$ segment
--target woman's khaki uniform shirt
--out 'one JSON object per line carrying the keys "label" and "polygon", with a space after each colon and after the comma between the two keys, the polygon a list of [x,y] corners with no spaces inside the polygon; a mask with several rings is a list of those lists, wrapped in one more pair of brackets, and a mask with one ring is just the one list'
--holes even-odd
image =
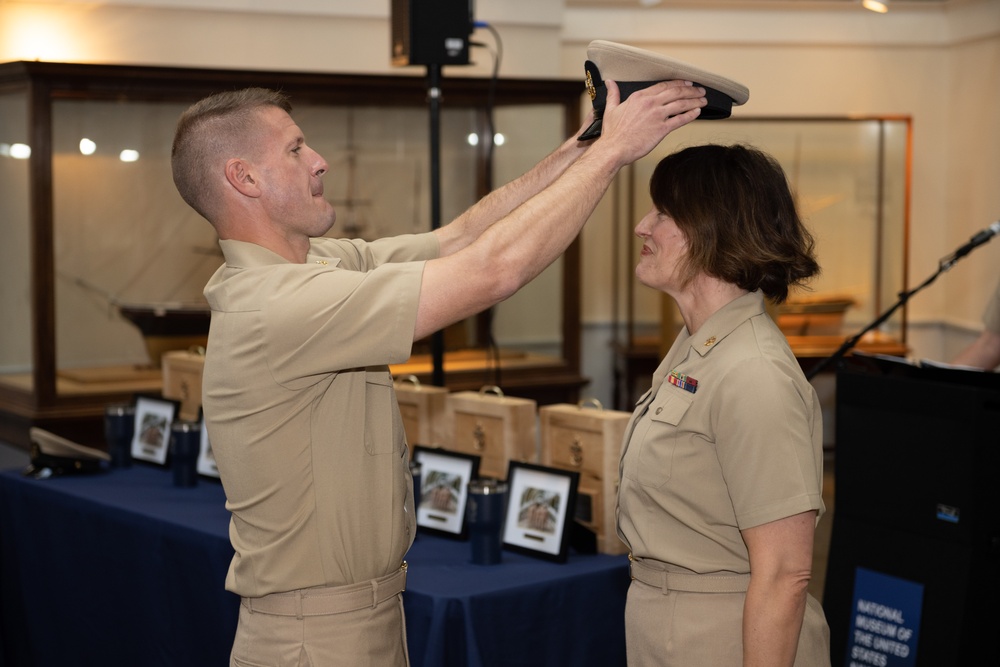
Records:
{"label": "woman's khaki uniform shirt", "polygon": [[231,511],[230,538],[235,551],[225,588],[245,598],[318,586],[337,586],[367,581],[398,570],[414,536],[413,493],[402,422],[387,365],[406,361],[410,355],[424,261],[439,255],[437,240],[431,233],[372,242],[314,239],[306,264],[294,264],[259,246],[237,241],[220,241],[226,261],[204,289],[213,313],[203,380],[203,404],[210,442]]}
{"label": "woman's khaki uniform shirt", "polygon": [[639,401],[628,429],[620,469],[617,529],[634,556],[670,565],[670,569],[698,573],[749,573],[749,558],[740,530],[811,510],[822,511],[822,435],[821,410],[816,393],[805,378],[782,333],[765,312],[762,295],[758,292],[739,297],[718,311],[692,336],[684,328],[654,375],[652,387]]}

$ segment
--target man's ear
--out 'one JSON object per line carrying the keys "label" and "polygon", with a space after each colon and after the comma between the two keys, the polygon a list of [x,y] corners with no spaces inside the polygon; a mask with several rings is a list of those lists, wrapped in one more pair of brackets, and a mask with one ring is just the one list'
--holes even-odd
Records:
{"label": "man's ear", "polygon": [[225,173],[228,182],[243,195],[255,198],[260,196],[261,192],[254,176],[251,171],[251,165],[242,158],[233,158],[227,161],[225,168]]}

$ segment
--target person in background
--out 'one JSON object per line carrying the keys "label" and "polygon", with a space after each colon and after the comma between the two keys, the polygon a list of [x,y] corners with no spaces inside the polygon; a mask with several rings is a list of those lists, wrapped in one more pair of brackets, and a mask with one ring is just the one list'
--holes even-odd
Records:
{"label": "person in background", "polygon": [[997,286],[985,310],[983,317],[984,329],[976,339],[953,359],[951,363],[986,370],[994,370],[1000,363],[1000,281]]}
{"label": "person in background", "polygon": [[617,515],[618,533],[630,549],[632,577],[626,604],[626,640],[629,666],[781,667],[829,665],[829,630],[820,604],[806,592],[811,576],[814,528],[824,507],[821,496],[823,474],[821,408],[815,391],[805,378],[782,333],[765,312],[765,297],[782,303],[790,286],[802,283],[820,271],[813,253],[813,239],[799,218],[782,169],[773,158],[751,147],[708,145],[688,148],[664,158],[656,167],[649,184],[653,207],[634,229],[643,244],[635,272],[639,281],[674,298],[685,325],[653,376],[652,388],[639,400],[626,433],[621,461]]}
{"label": "person in background", "polygon": [[550,265],[572,243],[620,168],[650,152],[668,133],[695,119],[706,102],[704,89],[680,80],[657,84],[622,101],[612,85],[601,138],[588,143],[571,138],[524,175],[481,200],[453,222],[433,232],[368,242],[325,238],[337,215],[323,195],[327,161],[308,145],[283,93],[256,88],[217,94],[195,104],[179,117],[172,150],[173,179],[180,194],[217,232],[225,261],[204,289],[212,314],[203,378],[203,411],[231,516],[230,535],[235,552],[225,585],[242,599],[231,665],[399,666],[408,664],[402,601],[406,572],[404,557],[415,535],[413,491],[401,418],[388,365],[408,360],[413,342],[504,300]]}

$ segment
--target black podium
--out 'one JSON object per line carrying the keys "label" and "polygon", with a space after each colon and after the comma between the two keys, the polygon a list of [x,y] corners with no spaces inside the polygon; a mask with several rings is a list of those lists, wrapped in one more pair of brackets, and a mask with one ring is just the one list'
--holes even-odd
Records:
{"label": "black podium", "polygon": [[835,510],[823,604],[831,630],[832,666],[947,666],[980,664],[983,656],[997,665],[995,637],[1000,619],[1000,374],[917,366],[898,361],[857,355],[844,360],[837,374],[835,481]]}

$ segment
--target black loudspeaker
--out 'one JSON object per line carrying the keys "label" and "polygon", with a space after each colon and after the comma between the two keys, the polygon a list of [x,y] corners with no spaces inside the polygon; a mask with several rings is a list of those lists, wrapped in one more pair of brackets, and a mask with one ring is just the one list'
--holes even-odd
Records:
{"label": "black loudspeaker", "polygon": [[391,7],[392,37],[392,66],[425,65],[469,65],[469,40],[473,30],[473,0],[392,0]]}
{"label": "black loudspeaker", "polygon": [[[831,654],[834,667],[902,664],[918,667],[955,667],[981,663],[978,656],[995,655],[994,634],[1000,623],[1000,487],[996,480],[1000,467],[1000,374],[913,367],[903,363],[850,359],[837,374],[835,477],[836,487],[835,510],[823,604],[831,630]],[[872,572],[877,580],[923,591],[918,626],[915,618],[898,619],[890,612],[872,616],[870,604],[863,611],[860,590],[870,581]],[[899,638],[898,631],[909,623],[920,639],[907,647]],[[851,627],[862,612],[870,614],[861,633]],[[860,646],[858,638],[873,642]]]}

